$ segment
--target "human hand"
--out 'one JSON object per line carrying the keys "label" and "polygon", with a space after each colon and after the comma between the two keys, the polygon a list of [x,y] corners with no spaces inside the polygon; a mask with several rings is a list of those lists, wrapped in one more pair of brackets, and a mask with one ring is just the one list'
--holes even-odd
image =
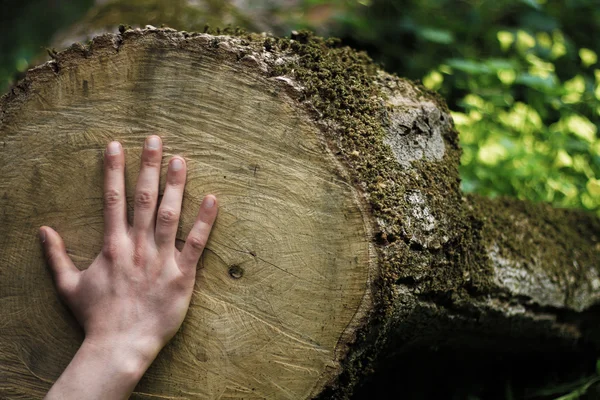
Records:
{"label": "human hand", "polygon": [[197,219],[181,252],[174,248],[186,176],[186,163],[181,157],[173,157],[169,164],[164,195],[156,213],[161,168],[162,144],[158,135],[146,138],[135,194],[133,226],[129,226],[127,220],[124,173],[125,161],[122,148],[118,142],[110,142],[105,153],[104,182],[104,215],[105,221],[104,244],[101,252],[86,270],[79,271],[66,253],[64,244],[59,234],[49,227],[41,227],[40,234],[58,292],[85,331],[84,346],[116,363],[126,361],[131,365],[130,372],[140,377],[161,349],[175,334],[183,321],[189,306],[195,281],[196,267],[206,243],[217,214],[216,198],[210,194],[203,199]]}

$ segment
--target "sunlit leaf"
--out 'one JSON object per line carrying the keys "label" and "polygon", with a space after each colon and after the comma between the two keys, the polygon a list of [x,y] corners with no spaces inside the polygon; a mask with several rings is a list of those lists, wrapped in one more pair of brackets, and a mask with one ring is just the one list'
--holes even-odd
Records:
{"label": "sunlit leaf", "polygon": [[432,71],[422,79],[423,85],[428,88],[434,90],[436,90],[440,88],[442,83],[444,79],[442,74],[437,71],[433,70],[435,71]]}
{"label": "sunlit leaf", "polygon": [[507,156],[507,152],[504,147],[497,143],[487,143],[479,149],[478,156],[478,160],[482,163],[486,165],[494,165]]}
{"label": "sunlit leaf", "polygon": [[536,43],[534,37],[532,36],[527,32],[523,30],[519,30],[517,33],[517,45],[522,51],[527,50],[535,46]]}
{"label": "sunlit leaf", "polygon": [[451,112],[451,115],[456,125],[459,126],[467,125],[469,123],[469,119],[468,116],[463,113],[457,112]]}
{"label": "sunlit leaf", "polygon": [[497,75],[499,79],[503,84],[508,85],[512,84],[515,81],[516,77],[516,73],[514,70],[510,69],[511,70],[501,70],[497,72]]}
{"label": "sunlit leaf", "polygon": [[561,97],[561,100],[566,104],[573,104],[578,103],[581,101],[582,95],[579,93],[570,93]]}
{"label": "sunlit leaf", "polygon": [[551,48],[552,44],[552,40],[550,36],[547,32],[540,32],[536,33],[536,40],[538,45],[544,48]]}
{"label": "sunlit leaf", "polygon": [[598,59],[597,54],[592,50],[585,48],[581,48],[579,51],[579,55],[584,66],[584,67],[588,67],[596,63]]}
{"label": "sunlit leaf", "polygon": [[579,93],[583,93],[585,90],[585,80],[583,76],[581,75],[577,75],[571,79],[565,82],[564,81],[564,86],[567,91],[572,92]]}
{"label": "sunlit leaf", "polygon": [[595,197],[600,198],[600,179],[589,179],[586,185],[587,191],[593,196],[597,196]]}
{"label": "sunlit leaf", "polygon": [[587,193],[582,193],[581,197],[581,201],[584,206],[589,209],[592,209],[598,204],[597,197],[593,197],[591,196]]}
{"label": "sunlit leaf", "polygon": [[555,161],[555,166],[558,168],[565,167],[571,167],[573,162],[571,156],[565,151],[561,149],[561,150],[558,151]]}
{"label": "sunlit leaf", "polygon": [[566,125],[570,132],[579,137],[591,143],[595,140],[595,137],[597,129],[596,125],[594,124],[585,117],[580,115],[570,115],[566,120]]}
{"label": "sunlit leaf", "polygon": [[564,37],[561,31],[559,30],[554,30],[552,34],[553,40],[553,44],[551,52],[554,59],[555,58],[559,58],[566,54],[566,47]]}
{"label": "sunlit leaf", "polygon": [[591,153],[597,156],[598,157],[600,157],[600,140],[596,140],[596,141],[590,148]]}
{"label": "sunlit leaf", "polygon": [[507,50],[508,50],[515,40],[515,37],[513,33],[506,31],[498,31],[497,36],[497,38],[501,46],[502,50],[506,51]]}

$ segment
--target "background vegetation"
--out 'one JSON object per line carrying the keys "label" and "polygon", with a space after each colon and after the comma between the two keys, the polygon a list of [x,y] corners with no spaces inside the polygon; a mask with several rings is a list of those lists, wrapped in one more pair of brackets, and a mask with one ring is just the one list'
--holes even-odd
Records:
{"label": "background vegetation", "polygon": [[[388,70],[409,78],[422,80],[424,85],[441,93],[451,108],[464,151],[461,170],[464,190],[491,196],[508,195],[524,199],[550,202],[558,206],[575,207],[598,211],[600,206],[600,141],[597,134],[600,114],[600,65],[597,60],[600,49],[600,2],[596,0],[574,0],[552,1],[541,0],[467,1],[444,0],[365,1],[339,2],[331,16],[336,22],[333,31],[354,46],[365,49]],[[323,7],[327,2],[332,8],[336,2],[306,1],[307,8]]]}
{"label": "background vegetation", "polygon": [[72,1],[50,0],[0,0],[1,11],[0,16],[0,93],[3,94],[8,88],[13,83],[27,70],[31,62],[45,53],[44,47],[49,46],[53,35],[57,30],[73,23],[82,16],[87,9],[93,5],[94,0],[76,0]]}
{"label": "background vegetation", "polygon": [[[255,30],[270,30],[277,35],[286,35],[293,29],[310,28],[321,34],[341,37],[346,44],[365,50],[388,71],[422,82],[426,86],[441,93],[452,111],[464,151],[461,168],[463,190],[491,196],[507,195],[529,200],[550,202],[557,206],[582,208],[600,214],[600,140],[598,134],[600,117],[600,0],[260,0],[253,1],[121,0],[80,0],[3,0],[0,16],[0,92],[6,91],[18,76],[39,59],[59,28],[67,28],[78,20],[91,33],[105,26],[114,31],[118,23],[166,25],[179,29],[198,30],[207,22],[226,21]],[[600,376],[600,368],[596,376],[586,377],[570,386],[558,386],[530,391],[531,398],[600,398],[591,394]],[[461,395],[455,398],[478,398],[476,388],[457,388]],[[494,398],[516,398],[508,380],[507,389]],[[81,30],[66,36],[83,40]],[[117,4],[122,12],[113,12]]]}

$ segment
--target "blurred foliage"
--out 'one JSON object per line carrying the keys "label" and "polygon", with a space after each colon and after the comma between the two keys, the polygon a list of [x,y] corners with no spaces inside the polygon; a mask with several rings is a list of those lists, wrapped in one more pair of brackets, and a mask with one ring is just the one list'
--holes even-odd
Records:
{"label": "blurred foliage", "polygon": [[3,0],[1,4],[2,10],[0,14],[0,94],[4,92],[17,78],[29,68],[31,61],[38,57],[49,44],[51,36],[59,29],[74,22],[81,17],[88,8],[93,4],[93,0],[79,0],[75,1],[63,0]]}
{"label": "blurred foliage", "polygon": [[78,37],[84,36],[87,40],[90,32],[94,34],[100,31],[115,31],[118,25],[125,24],[135,27],[143,27],[147,25],[159,26],[166,26],[188,31],[203,31],[206,25],[217,27],[228,25],[253,28],[253,21],[234,5],[232,1],[212,0],[191,1],[187,0],[113,0],[103,2],[90,9],[86,15],[76,25],[65,31],[68,41],[73,41],[73,36]]}
{"label": "blurred foliage", "polygon": [[459,132],[463,149],[461,172],[464,190],[491,196],[508,195],[524,199],[550,202],[558,206],[583,208],[600,213],[600,141],[598,137],[598,125],[600,121],[600,42],[596,40],[600,29],[600,0],[510,0],[500,1],[466,0],[329,1],[304,0],[304,11],[296,22],[309,28],[321,26],[323,15],[335,21],[331,30],[351,46],[364,49],[387,70],[409,78],[420,79],[426,87],[440,92],[447,100]]}
{"label": "blurred foliage", "polygon": [[202,31],[206,24],[217,26],[227,24],[244,26],[253,29],[252,21],[236,8],[231,1],[211,0],[194,1],[182,0],[114,0],[106,1],[82,0],[7,0],[0,18],[2,22],[0,26],[0,93],[3,92],[31,66],[40,62],[45,53],[44,48],[58,42],[58,47],[66,47],[75,41],[86,41],[100,32],[110,31],[115,32],[118,25],[124,23],[135,26],[155,25],[159,26],[163,25],[191,31]]}
{"label": "blurred foliage", "polygon": [[86,17],[85,23],[97,27],[105,27],[116,26],[124,22],[133,26],[144,26],[148,24],[158,26],[164,25],[190,31],[202,31],[205,25],[242,24],[247,23],[240,12],[229,1],[213,0],[205,0],[202,7],[198,6],[197,2],[191,2],[187,0],[113,0],[92,9]]}

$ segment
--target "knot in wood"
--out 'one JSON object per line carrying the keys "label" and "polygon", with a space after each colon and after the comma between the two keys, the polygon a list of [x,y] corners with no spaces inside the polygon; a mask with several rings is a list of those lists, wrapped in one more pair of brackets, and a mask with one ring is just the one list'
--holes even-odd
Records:
{"label": "knot in wood", "polygon": [[230,266],[228,271],[230,276],[234,279],[239,279],[243,276],[244,272],[243,268],[238,265],[234,265]]}

